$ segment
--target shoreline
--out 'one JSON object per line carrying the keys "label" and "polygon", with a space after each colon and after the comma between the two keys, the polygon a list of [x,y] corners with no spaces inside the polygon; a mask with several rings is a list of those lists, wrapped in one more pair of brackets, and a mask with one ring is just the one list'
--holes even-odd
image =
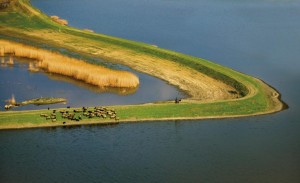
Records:
{"label": "shoreline", "polygon": [[[290,107],[286,103],[281,100],[281,94],[277,90],[266,83],[262,80],[257,78],[256,79],[263,83],[267,86],[271,88],[276,95],[274,96],[277,101],[277,105],[271,110],[260,112],[249,114],[244,114],[222,115],[208,116],[186,117],[174,117],[160,118],[128,119],[112,120],[110,119],[106,120],[100,119],[99,121],[95,120],[85,120],[77,122],[69,121],[65,124],[60,123],[60,124],[55,123],[39,124],[38,125],[30,123],[23,123],[23,125],[12,125],[12,124],[5,126],[0,126],[0,131],[11,130],[27,129],[50,128],[62,128],[67,127],[65,128],[79,127],[91,125],[99,126],[114,125],[130,123],[156,122],[174,121],[179,120],[181,121],[206,120],[229,119],[244,118],[257,116],[274,114],[288,109]],[[46,110],[33,110],[11,111],[6,112],[0,111],[0,115],[6,113],[35,113],[33,114],[39,113]],[[120,105],[118,106],[106,106],[110,108],[113,107],[118,107],[135,106],[137,105]],[[155,106],[157,103],[146,103],[140,105],[150,105]],[[53,108],[53,110],[59,110],[65,108]],[[171,101],[161,101],[163,102],[174,103]],[[71,111],[78,108],[70,108]],[[188,100],[191,98],[187,98],[183,100]],[[172,104],[175,105],[182,105],[180,104]],[[157,104],[163,104],[162,102]],[[197,99],[195,102],[198,103]]]}
{"label": "shoreline", "polygon": [[[10,18],[10,13],[14,14],[21,25],[8,23],[11,21],[0,21],[0,26],[4,28],[0,30],[0,39],[16,42],[16,38],[20,43],[29,42],[39,48],[44,44],[53,49],[62,48],[68,51],[66,53],[75,53],[87,57],[94,57],[104,59],[111,62],[128,66],[137,71],[145,73],[164,80],[186,92],[189,97],[185,99],[179,104],[170,101],[166,101],[136,105],[108,106],[111,107],[116,107],[121,114],[119,122],[108,121],[109,124],[149,121],[185,120],[219,119],[228,118],[247,117],[273,113],[281,111],[288,107],[285,103],[281,101],[281,94],[275,89],[262,80],[209,61],[187,55],[141,43],[90,32],[60,25],[54,22],[46,15],[31,6],[27,1],[21,0],[14,2],[25,7],[22,9],[8,9],[7,12],[0,12],[0,20],[5,20]],[[12,128],[12,129],[42,127],[69,126],[61,124],[50,124],[35,116],[40,112],[46,110],[32,110],[34,111],[0,112],[0,130]],[[69,125],[77,125],[100,124],[108,122],[104,120],[97,122],[76,122]],[[24,29],[23,24],[26,25],[33,22],[37,24]],[[25,17],[31,16],[30,21]]]}
{"label": "shoreline", "polygon": [[162,118],[156,119],[158,118],[140,119],[132,119],[122,120],[114,121],[116,120],[94,121],[89,121],[73,122],[69,122],[65,124],[49,124],[29,125],[30,124],[20,126],[16,125],[13,125],[5,127],[0,127],[0,131],[11,130],[28,129],[49,128],[75,127],[77,126],[79,127],[91,125],[99,126],[114,125],[130,123],[156,122],[174,121],[181,120],[179,121],[207,120],[228,119],[244,118],[257,116],[266,115],[277,113],[287,109],[284,104],[281,109],[278,111],[277,110],[264,112],[257,113],[249,115],[235,115],[217,116],[213,116],[191,117],[178,117]]}
{"label": "shoreline", "polygon": [[[130,123],[153,122],[181,120],[185,121],[200,120],[206,120],[223,119],[236,118],[251,117],[255,116],[273,114],[287,109],[290,107],[286,103],[281,100],[281,94],[276,89],[269,85],[264,81],[258,78],[255,79],[262,83],[271,90],[273,99],[272,101],[275,103],[274,107],[270,110],[263,111],[249,114],[244,114],[222,115],[202,116],[192,117],[177,117],[155,118],[145,118],[137,119],[139,118],[131,119],[121,119],[117,121],[115,120],[106,120],[94,121],[85,120],[78,122],[69,121],[65,124],[50,123],[44,124],[46,123],[40,124],[34,124],[26,122],[21,125],[15,125],[11,124],[6,126],[0,126],[0,131],[4,130],[25,129],[45,128],[62,127],[87,126],[85,125],[114,125],[122,123]],[[0,111],[0,118],[1,120],[1,115],[17,113],[20,114],[25,113],[34,114],[39,113],[47,109],[41,109],[39,110],[33,110],[11,111]],[[173,101],[162,101],[155,103],[148,103],[142,104],[139,106],[154,106],[159,105],[170,104],[175,106],[177,105],[179,106],[183,104],[174,104]],[[190,104],[194,103],[197,104],[201,103],[206,104],[207,102],[194,99],[189,97],[182,100]],[[137,107],[138,105],[120,105],[116,106],[106,106],[110,108],[117,107],[125,107],[132,106]],[[230,101],[244,100],[248,97],[243,97],[245,98],[233,99]],[[62,108],[54,108],[51,110],[58,110]],[[211,103],[225,102],[223,101],[217,101]],[[78,108],[69,108],[71,111]]]}

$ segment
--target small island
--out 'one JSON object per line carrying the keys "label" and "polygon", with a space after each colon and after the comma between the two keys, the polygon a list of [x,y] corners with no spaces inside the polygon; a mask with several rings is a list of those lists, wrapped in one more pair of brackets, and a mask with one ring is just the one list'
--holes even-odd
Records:
{"label": "small island", "polygon": [[49,104],[62,103],[66,102],[67,100],[63,98],[59,98],[45,97],[40,97],[42,98],[38,98],[25,101],[21,102],[20,105],[27,105],[31,104],[38,105],[45,105]]}
{"label": "small island", "polygon": [[16,102],[14,96],[12,96],[12,98],[6,101],[9,103],[3,107],[7,110],[8,110],[12,108],[28,105],[32,104],[35,105],[43,105],[61,103],[66,103],[67,101],[66,99],[62,98],[44,97],[37,98],[20,102]]}
{"label": "small island", "polygon": [[[47,57],[55,56],[67,58],[75,62],[67,62],[70,67],[78,62],[56,50],[42,57],[38,54],[18,54],[19,47],[38,51],[35,53],[48,53],[49,50],[42,49],[44,44],[52,48],[63,48],[71,52],[77,53],[87,57],[97,57],[113,63],[125,65],[137,71],[149,74],[166,81],[171,84],[186,92],[190,96],[178,102],[168,101],[135,105],[108,106],[118,112],[117,122],[157,121],[170,120],[205,119],[251,116],[273,113],[284,109],[285,105],[280,99],[280,94],[273,88],[261,80],[209,61],[143,43],[123,39],[74,28],[58,22],[31,6],[29,0],[10,0],[1,5],[0,13],[0,42],[0,57],[9,54],[15,56],[30,58],[36,60],[40,69],[44,69],[48,72],[61,73],[66,73],[57,71],[61,68],[54,67],[49,69],[50,62],[46,62]],[[33,111],[0,111],[0,129],[27,128],[53,126],[110,123],[116,123],[116,119],[85,118],[79,121],[63,119],[52,121],[47,121],[39,116],[50,111],[47,110],[37,110]],[[125,72],[126,76],[113,79],[118,84],[122,78],[131,78],[128,87],[135,87],[139,86],[139,80],[132,73],[123,71],[112,71],[115,72]],[[88,83],[89,81],[86,76],[78,77],[78,71],[75,67],[68,76]],[[98,65],[89,65],[85,67],[98,68]],[[72,108],[68,110],[80,110],[80,108]],[[67,59],[61,59],[61,64]],[[40,63],[47,63],[43,67]],[[83,60],[79,63],[85,64]],[[65,109],[54,109],[57,111]],[[93,81],[91,84],[97,85]],[[119,87],[116,83],[114,86]]]}

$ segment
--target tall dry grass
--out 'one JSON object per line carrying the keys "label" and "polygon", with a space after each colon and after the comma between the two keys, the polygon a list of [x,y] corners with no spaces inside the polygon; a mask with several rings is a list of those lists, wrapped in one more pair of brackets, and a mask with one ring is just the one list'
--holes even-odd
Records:
{"label": "tall dry grass", "polygon": [[14,63],[13,57],[11,55],[8,62],[9,65],[13,65]]}
{"label": "tall dry grass", "polygon": [[16,101],[14,96],[13,93],[11,98],[6,100],[5,102],[9,103],[7,104],[15,105],[16,103]]}
{"label": "tall dry grass", "polygon": [[81,60],[76,59],[64,56],[58,53],[53,52],[13,42],[4,40],[0,40],[0,56],[4,56],[6,54],[10,54],[19,57],[34,59],[36,63],[34,64],[37,68],[45,70],[46,72],[59,74],[77,79],[96,86],[103,87],[137,87],[139,84],[139,80],[137,76],[129,72],[125,71],[114,70],[103,67],[96,65],[90,64]]}
{"label": "tall dry grass", "polygon": [[50,16],[50,17],[53,21],[62,25],[68,25],[68,21],[64,19],[61,19],[60,17],[53,15],[54,16]]}

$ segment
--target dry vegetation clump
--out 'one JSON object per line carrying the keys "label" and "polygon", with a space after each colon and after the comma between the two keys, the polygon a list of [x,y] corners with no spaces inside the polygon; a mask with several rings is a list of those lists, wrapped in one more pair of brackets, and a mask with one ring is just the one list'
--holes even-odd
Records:
{"label": "dry vegetation clump", "polygon": [[54,16],[50,16],[50,17],[53,21],[62,25],[68,25],[68,21],[64,19],[61,19],[60,17],[53,15]]}
{"label": "dry vegetation clump", "polygon": [[15,55],[13,56],[34,59],[36,63],[31,65],[29,69],[38,68],[50,73],[54,73],[74,78],[96,86],[103,87],[123,87],[127,88],[136,87],[139,85],[139,80],[137,76],[127,71],[122,71],[109,69],[104,67],[87,63],[81,60],[76,59],[64,56],[60,54],[21,44],[8,41],[0,40],[0,56],[4,56],[6,54]]}
{"label": "dry vegetation clump", "polygon": [[94,33],[94,31],[90,29],[83,29],[84,31]]}
{"label": "dry vegetation clump", "polygon": [[30,62],[29,65],[28,70],[32,72],[38,72],[39,70],[38,66],[36,66],[38,65],[32,62]]}
{"label": "dry vegetation clump", "polygon": [[7,99],[6,101],[8,104],[15,105],[16,103],[16,101],[14,95],[12,95],[11,99]]}
{"label": "dry vegetation clump", "polygon": [[0,9],[2,9],[7,8],[10,4],[10,0],[0,0]]}
{"label": "dry vegetation clump", "polygon": [[10,57],[8,63],[6,64],[13,65],[14,65],[14,61],[12,57]]}

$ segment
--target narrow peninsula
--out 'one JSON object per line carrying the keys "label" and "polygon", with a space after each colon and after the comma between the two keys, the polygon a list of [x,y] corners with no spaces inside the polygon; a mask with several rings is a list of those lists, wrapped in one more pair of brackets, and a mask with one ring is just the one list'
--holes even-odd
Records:
{"label": "narrow peninsula", "polygon": [[[273,113],[284,109],[284,104],[280,99],[280,94],[270,86],[261,80],[209,61],[146,44],[127,40],[67,26],[67,21],[60,21],[44,14],[39,10],[31,6],[29,0],[8,0],[0,2],[0,52],[1,56],[8,54],[30,58],[30,54],[18,54],[18,46],[36,51],[35,59],[39,61],[38,68],[50,71],[49,64],[57,65],[65,63],[71,66],[76,65],[74,59],[59,50],[63,49],[70,53],[76,53],[86,58],[95,57],[111,62],[125,65],[137,71],[149,74],[166,81],[187,93],[189,97],[176,104],[172,101],[165,101],[136,105],[110,106],[118,114],[118,121],[114,118],[103,119],[97,118],[87,118],[77,121],[60,118],[54,121],[47,121],[39,115],[50,112],[46,110],[18,111],[0,111],[0,129],[23,128],[91,124],[165,120],[207,119],[249,116]],[[123,85],[113,84],[117,87],[136,87],[139,83],[138,78],[128,72],[122,71],[115,71],[111,76],[117,76],[116,72],[122,73],[118,79],[112,79],[118,82],[125,78],[131,78]],[[45,52],[50,52],[61,58],[59,64],[55,64],[51,59],[43,67],[41,60],[46,61],[43,56]],[[87,73],[82,77],[76,72],[68,76],[87,82],[100,79],[87,79]],[[82,60],[80,64],[89,64],[90,70],[97,66]],[[9,47],[14,45],[16,49],[7,51]],[[58,68],[54,68],[50,72],[57,72]],[[81,109],[68,109],[76,112]],[[68,58],[73,61],[67,63]],[[89,83],[96,85],[98,83],[91,82]],[[65,109],[54,109],[58,111]]]}

